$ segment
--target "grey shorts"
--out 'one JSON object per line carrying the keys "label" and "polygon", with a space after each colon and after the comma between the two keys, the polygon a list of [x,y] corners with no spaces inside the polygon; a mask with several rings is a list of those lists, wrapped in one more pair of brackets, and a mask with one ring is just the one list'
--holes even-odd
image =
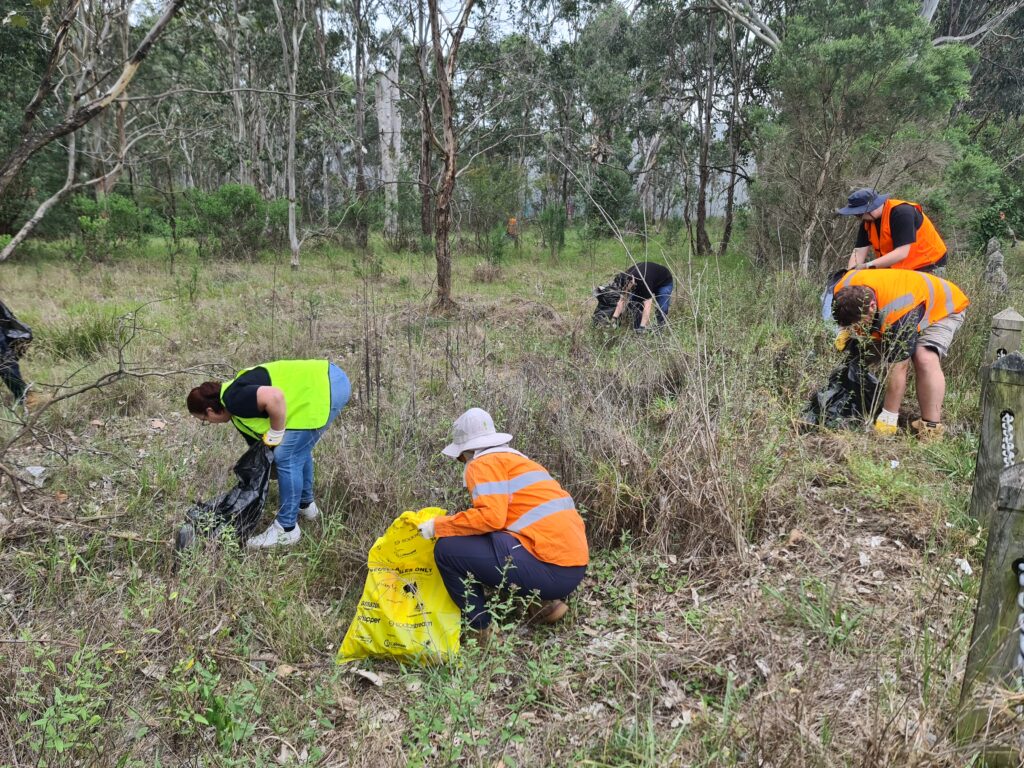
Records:
{"label": "grey shorts", "polygon": [[955,334],[964,322],[964,312],[952,314],[929,326],[920,333],[917,344],[933,349],[942,359],[947,356],[950,345]]}

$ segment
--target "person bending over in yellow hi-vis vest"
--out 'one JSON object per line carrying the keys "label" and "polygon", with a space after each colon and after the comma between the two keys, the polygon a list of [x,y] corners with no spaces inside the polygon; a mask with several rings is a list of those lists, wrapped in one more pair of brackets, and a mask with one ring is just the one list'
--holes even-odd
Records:
{"label": "person bending over in yellow hi-vis vest", "polygon": [[307,520],[314,520],[320,515],[313,498],[313,448],[347,402],[352,392],[348,378],[339,367],[326,360],[280,360],[245,369],[229,382],[205,382],[191,390],[187,398],[187,406],[190,413],[204,422],[217,424],[231,422],[250,444],[260,440],[273,450],[280,491],[280,509],[274,522],[266,531],[246,541],[249,548],[284,546],[296,543],[302,534],[296,522],[300,515]]}

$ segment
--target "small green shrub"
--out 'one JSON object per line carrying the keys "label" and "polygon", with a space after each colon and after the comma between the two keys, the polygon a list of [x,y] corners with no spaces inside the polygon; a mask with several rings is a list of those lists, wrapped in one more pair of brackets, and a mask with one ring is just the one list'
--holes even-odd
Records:
{"label": "small green shrub", "polygon": [[75,358],[85,360],[96,360],[116,343],[120,335],[120,325],[118,317],[111,313],[95,313],[76,319],[65,325],[50,327],[38,334],[39,339],[50,349],[55,356],[62,358]]}
{"label": "small green shrub", "polygon": [[558,204],[552,204],[544,208],[540,215],[539,221],[544,241],[547,245],[552,259],[556,260],[565,244],[565,231],[567,223],[567,215],[564,207]]}
{"label": "small green shrub", "polygon": [[211,193],[191,189],[185,197],[193,213],[180,221],[182,234],[195,238],[201,255],[215,254],[230,259],[252,259],[259,253],[261,246],[283,247],[286,239],[288,200],[265,201],[254,187],[236,184],[226,184]]}
{"label": "small green shrub", "polygon": [[154,217],[152,212],[138,205],[130,198],[114,193],[95,199],[85,195],[79,195],[72,199],[72,206],[78,215],[78,224],[83,246],[83,256],[91,261],[98,261],[110,257],[116,249],[128,243],[139,245],[146,234],[154,229],[153,224]]}
{"label": "small green shrub", "polygon": [[806,628],[823,639],[829,648],[839,648],[844,647],[863,619],[863,614],[854,612],[839,599],[838,588],[831,588],[817,578],[802,579],[796,590],[795,598],[779,589],[769,586],[763,588],[764,593],[784,607],[787,619]]}

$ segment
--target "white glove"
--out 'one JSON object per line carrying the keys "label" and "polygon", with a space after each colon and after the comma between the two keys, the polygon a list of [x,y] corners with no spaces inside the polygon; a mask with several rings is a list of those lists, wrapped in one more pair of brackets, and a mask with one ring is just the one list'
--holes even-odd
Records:
{"label": "white glove", "polygon": [[435,538],[435,518],[431,518],[425,522],[418,525],[418,529],[422,538],[429,540]]}
{"label": "white glove", "polygon": [[278,430],[270,429],[263,435],[263,443],[267,446],[272,448],[280,445],[285,435],[285,429]]}

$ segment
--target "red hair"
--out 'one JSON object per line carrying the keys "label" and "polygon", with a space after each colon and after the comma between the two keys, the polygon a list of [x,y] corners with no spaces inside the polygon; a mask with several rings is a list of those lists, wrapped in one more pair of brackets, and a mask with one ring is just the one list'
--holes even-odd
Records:
{"label": "red hair", "polygon": [[187,396],[187,407],[190,413],[198,415],[205,416],[207,409],[211,409],[216,413],[223,413],[226,409],[220,399],[221,384],[216,382],[208,381],[192,389]]}

